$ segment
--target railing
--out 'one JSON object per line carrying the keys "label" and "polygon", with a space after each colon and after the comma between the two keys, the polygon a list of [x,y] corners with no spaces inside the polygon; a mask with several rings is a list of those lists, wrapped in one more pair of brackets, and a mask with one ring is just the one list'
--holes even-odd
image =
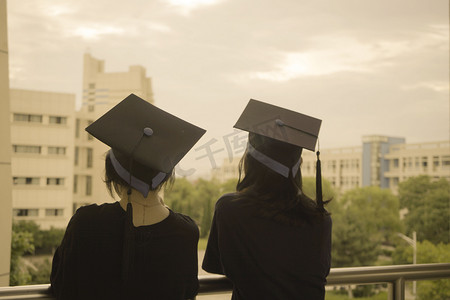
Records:
{"label": "railing", "polygon": [[[450,278],[450,263],[440,263],[438,264],[398,265],[366,267],[342,268],[337,268],[331,269],[330,274],[327,279],[329,285],[371,284],[382,283],[389,283],[389,300],[405,300],[405,282],[408,281],[446,278]],[[9,299],[24,299],[28,300],[43,299],[55,299],[48,294],[49,284],[43,284],[41,285],[35,285],[11,287],[4,287],[0,288],[0,300]],[[232,291],[232,285],[224,276],[216,275],[204,275],[199,277],[200,286],[199,295],[205,295],[213,293],[228,292]]]}

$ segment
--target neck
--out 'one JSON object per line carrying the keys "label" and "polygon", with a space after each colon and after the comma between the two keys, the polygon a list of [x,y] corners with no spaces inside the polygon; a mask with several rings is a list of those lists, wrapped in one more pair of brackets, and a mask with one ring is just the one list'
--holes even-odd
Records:
{"label": "neck", "polygon": [[147,197],[143,197],[143,196],[138,190],[132,189],[131,195],[126,194],[128,189],[124,188],[120,191],[119,195],[121,199],[119,202],[122,207],[125,211],[129,200],[132,205],[133,209],[133,222],[135,226],[150,225],[161,221],[166,218],[169,214],[169,210],[164,204],[163,200],[159,197],[158,192],[154,191],[150,191]]}

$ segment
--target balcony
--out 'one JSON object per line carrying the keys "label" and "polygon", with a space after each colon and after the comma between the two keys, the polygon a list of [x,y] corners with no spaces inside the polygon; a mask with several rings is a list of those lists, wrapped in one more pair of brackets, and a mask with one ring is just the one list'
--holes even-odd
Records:
{"label": "balcony", "polygon": [[[389,287],[388,300],[405,300],[405,282],[408,281],[450,278],[450,263],[440,263],[438,264],[400,265],[364,267],[340,268],[332,269],[327,279],[328,286],[339,285],[389,283]],[[28,300],[43,299],[55,299],[48,295],[49,284],[22,286],[12,287],[4,287],[0,288],[0,300],[7,299],[24,299]],[[233,289],[230,283],[224,276],[216,275],[199,276],[200,286],[199,295],[205,295],[223,292],[229,292]]]}

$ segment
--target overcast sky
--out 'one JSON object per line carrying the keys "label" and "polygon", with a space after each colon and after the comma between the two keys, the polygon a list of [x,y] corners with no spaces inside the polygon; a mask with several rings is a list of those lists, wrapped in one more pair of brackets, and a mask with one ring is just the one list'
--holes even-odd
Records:
{"label": "overcast sky", "polygon": [[[131,0],[123,1],[101,0],[9,0],[7,4],[10,71],[10,87],[72,93],[81,101],[83,55],[87,50],[96,58],[104,60],[106,72],[127,71],[130,65],[143,65],[152,79],[156,105],[209,131],[196,146],[210,144],[212,149],[224,149],[221,154],[227,153],[223,137],[233,133],[232,127],[250,98],[257,99],[314,116],[323,120],[320,136],[321,148],[330,148],[361,145],[361,136],[374,134],[404,137],[408,143],[449,140],[449,35],[448,0],[327,0]],[[197,160],[202,155],[199,150],[195,155]]]}

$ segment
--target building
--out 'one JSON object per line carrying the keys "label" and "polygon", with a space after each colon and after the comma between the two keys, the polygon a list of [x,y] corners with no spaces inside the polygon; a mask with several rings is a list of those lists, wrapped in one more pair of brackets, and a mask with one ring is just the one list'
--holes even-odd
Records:
{"label": "building", "polygon": [[64,228],[72,215],[72,195],[75,107],[75,94],[70,94],[16,89],[10,89],[10,110],[12,155],[13,213],[13,220],[31,220],[40,225],[42,229],[47,229],[52,226]]}
{"label": "building", "polygon": [[73,212],[79,207],[87,204],[96,203],[103,203],[111,200],[111,197],[108,195],[103,182],[104,174],[104,155],[108,151],[109,147],[95,139],[84,130],[87,126],[106,112],[131,93],[133,93],[153,104],[153,96],[151,83],[151,79],[147,77],[145,68],[138,66],[130,66],[128,72],[105,72],[105,68],[104,61],[96,59],[89,54],[84,54],[83,83],[83,96],[81,109],[76,113],[75,134],[75,155],[74,159],[75,171],[73,181],[73,196],[74,201]]}
{"label": "building", "polygon": [[[377,186],[391,189],[395,194],[398,188],[398,184],[411,176],[428,175],[436,179],[445,178],[450,181],[450,141],[411,144],[407,144],[403,138],[374,135],[362,137],[362,146],[328,149],[320,149],[320,155],[323,178],[329,181],[336,190],[340,193],[359,187],[370,186]],[[225,160],[222,166],[214,171],[213,176],[222,181],[232,178],[238,178],[238,163],[240,158],[234,158],[232,162]],[[304,150],[302,155],[303,161],[301,167],[302,176],[315,177],[316,171],[316,153]]]}
{"label": "building", "polygon": [[11,156],[10,133],[10,122],[9,118],[10,114],[9,91],[9,60],[8,49],[7,26],[7,9],[6,0],[0,0],[0,135],[1,139],[0,148],[0,181],[2,184],[0,191],[0,241],[1,239],[0,248],[0,287],[9,285],[10,260],[11,250],[12,190],[11,171]]}

